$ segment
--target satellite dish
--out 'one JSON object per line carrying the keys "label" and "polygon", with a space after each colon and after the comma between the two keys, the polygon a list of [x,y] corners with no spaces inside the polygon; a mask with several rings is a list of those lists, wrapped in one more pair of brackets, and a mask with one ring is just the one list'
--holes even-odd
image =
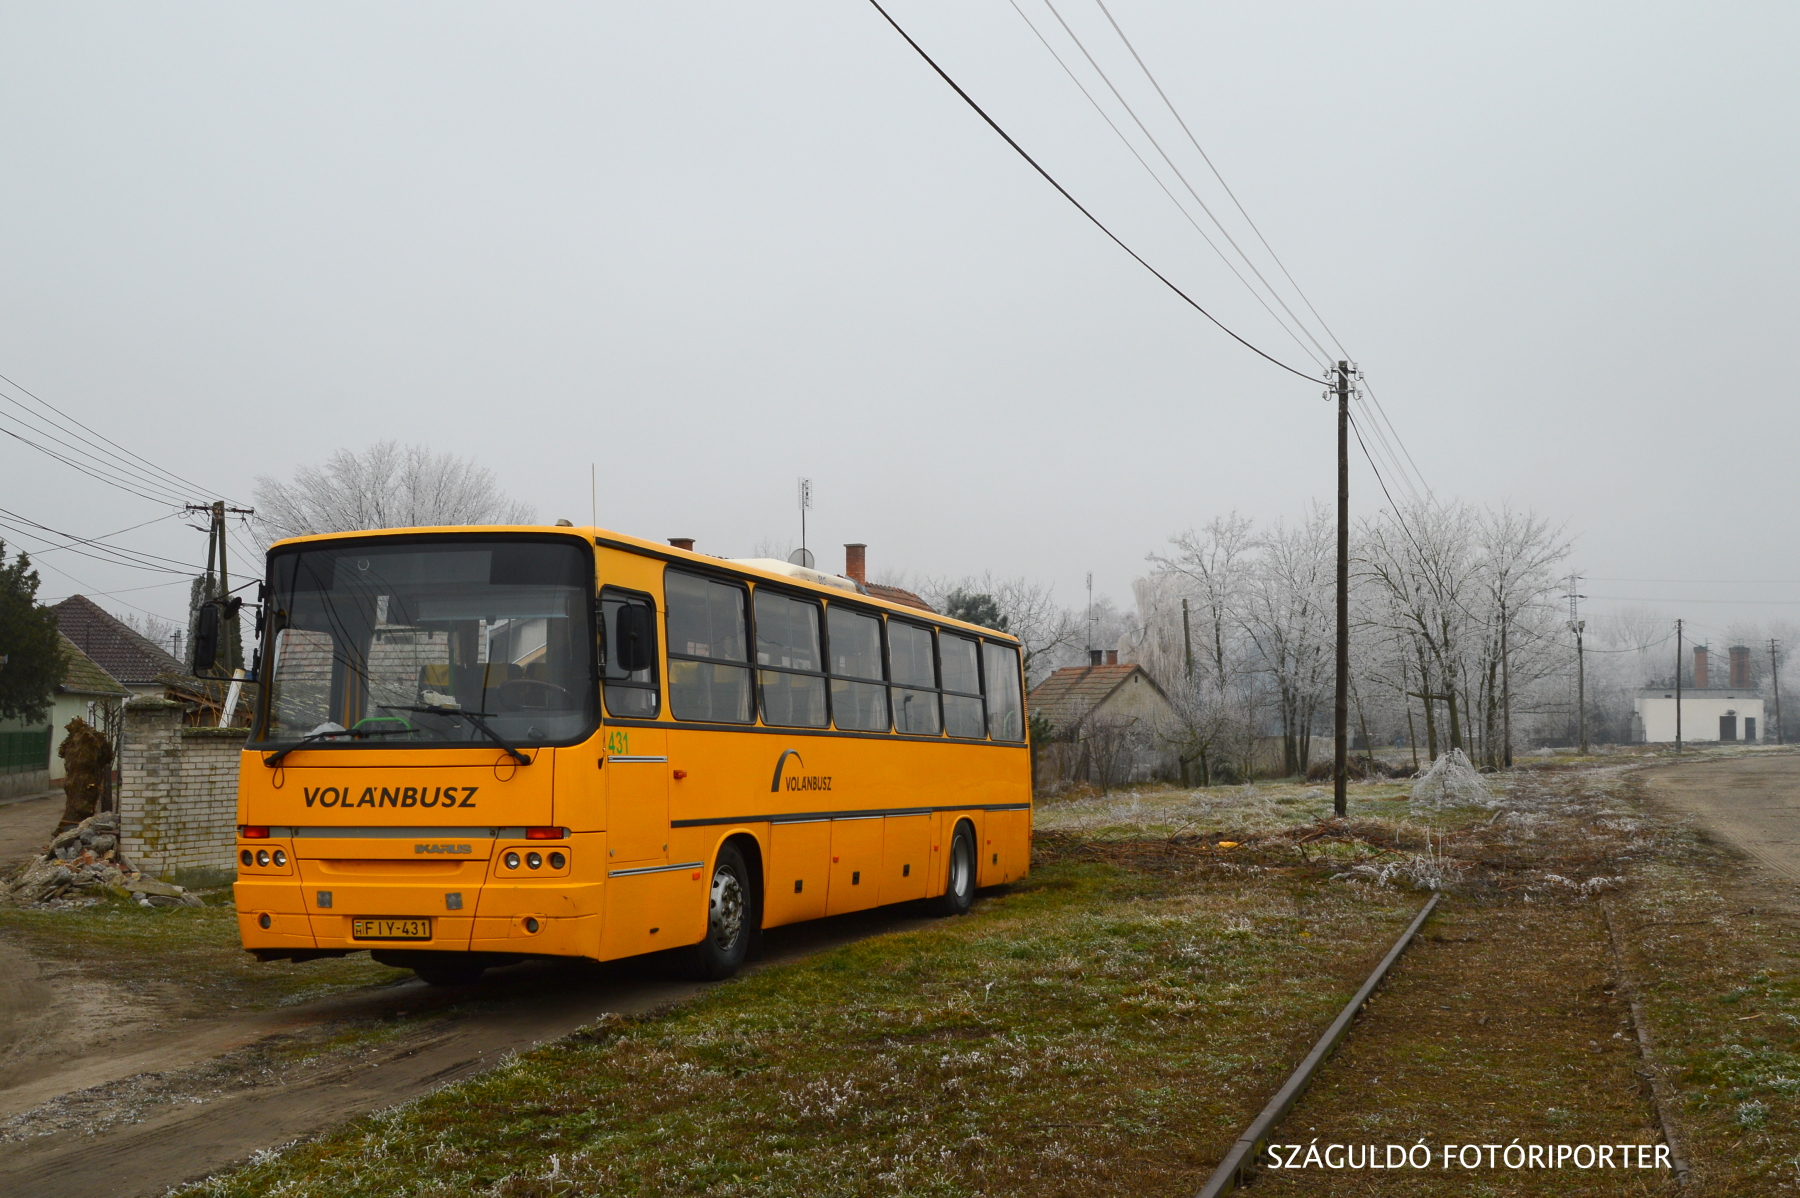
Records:
{"label": "satellite dish", "polygon": [[815,567],[815,558],[809,549],[801,548],[792,552],[787,559],[790,564],[810,569]]}

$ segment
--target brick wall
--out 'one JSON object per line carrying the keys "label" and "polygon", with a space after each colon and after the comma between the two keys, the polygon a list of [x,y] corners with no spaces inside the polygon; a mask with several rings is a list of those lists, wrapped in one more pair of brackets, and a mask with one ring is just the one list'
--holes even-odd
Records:
{"label": "brick wall", "polygon": [[137,697],[126,704],[120,765],[119,809],[124,853],[132,863],[149,874],[165,877],[183,869],[234,868],[238,760],[248,730],[182,727],[185,705],[160,698]]}

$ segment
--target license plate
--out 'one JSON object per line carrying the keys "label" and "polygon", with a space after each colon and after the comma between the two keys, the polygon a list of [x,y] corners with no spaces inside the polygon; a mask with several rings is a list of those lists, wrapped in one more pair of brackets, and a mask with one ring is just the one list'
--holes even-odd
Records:
{"label": "license plate", "polygon": [[352,939],[414,940],[429,940],[432,936],[432,921],[428,918],[394,919],[360,918],[352,920]]}

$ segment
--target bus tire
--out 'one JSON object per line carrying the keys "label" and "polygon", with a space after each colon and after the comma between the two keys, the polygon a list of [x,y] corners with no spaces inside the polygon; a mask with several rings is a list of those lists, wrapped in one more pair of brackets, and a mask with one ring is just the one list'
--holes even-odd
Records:
{"label": "bus tire", "polygon": [[734,975],[744,962],[751,942],[756,905],[749,872],[740,851],[735,845],[728,843],[722,846],[714,863],[708,895],[706,935],[698,944],[686,948],[681,973],[694,980],[720,980]]}
{"label": "bus tire", "polygon": [[932,913],[941,916],[965,915],[973,905],[977,866],[976,844],[972,826],[966,821],[958,824],[954,832],[947,864],[946,888],[943,894],[928,901]]}
{"label": "bus tire", "polygon": [[419,979],[434,987],[465,985],[479,980],[486,970],[486,964],[478,960],[473,961],[453,957],[442,962],[420,963],[413,965],[414,973]]}

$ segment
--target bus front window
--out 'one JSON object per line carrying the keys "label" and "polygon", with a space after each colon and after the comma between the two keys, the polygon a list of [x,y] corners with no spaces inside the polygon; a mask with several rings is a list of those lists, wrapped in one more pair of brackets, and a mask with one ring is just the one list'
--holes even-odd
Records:
{"label": "bus front window", "polygon": [[563,539],[492,539],[442,537],[303,545],[271,555],[268,609],[271,615],[256,740],[283,745],[320,733],[335,734],[331,743],[403,746],[416,742],[492,744],[479,724],[515,745],[571,742],[589,734],[596,722],[592,565],[582,546]]}

